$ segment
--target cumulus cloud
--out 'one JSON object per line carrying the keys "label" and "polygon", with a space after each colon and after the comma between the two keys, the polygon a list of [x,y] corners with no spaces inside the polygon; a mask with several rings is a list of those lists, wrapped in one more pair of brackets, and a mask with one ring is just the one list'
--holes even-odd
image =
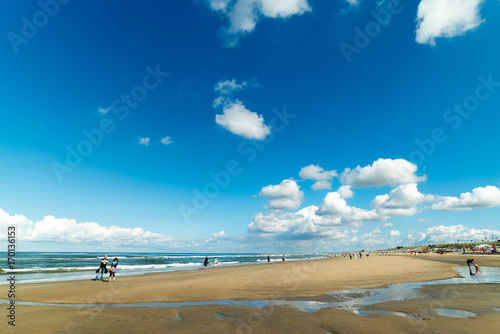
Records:
{"label": "cumulus cloud", "polygon": [[389,237],[398,237],[400,236],[400,232],[397,230],[391,230],[389,234]]}
{"label": "cumulus cloud", "polygon": [[169,145],[173,143],[173,141],[170,136],[166,136],[166,137],[161,138],[160,142],[163,144],[168,146]]}
{"label": "cumulus cloud", "polygon": [[482,229],[469,228],[463,225],[453,225],[451,226],[438,225],[427,228],[426,233],[416,232],[410,232],[407,237],[409,239],[417,240],[424,243],[428,243],[432,244],[462,241],[478,240],[491,239],[500,235],[500,230]]}
{"label": "cumulus cloud", "polygon": [[316,190],[331,189],[332,184],[330,183],[332,182],[325,180],[321,180],[323,181],[318,181],[314,183],[311,187],[312,189]]}
{"label": "cumulus cloud", "polygon": [[144,137],[146,138],[139,138],[139,144],[147,146],[149,145],[150,139],[149,137]]}
{"label": "cumulus cloud", "polygon": [[10,215],[0,208],[0,237],[4,238],[8,226],[16,225],[16,229],[22,237],[22,241],[33,242],[51,242],[59,244],[64,244],[73,243],[94,245],[97,244],[109,244],[111,239],[113,245],[142,246],[151,246],[160,245],[174,240],[172,237],[146,231],[141,228],[123,228],[115,226],[106,227],[102,226],[95,222],[88,222],[78,223],[75,219],[59,218],[50,215],[46,216],[41,220],[35,223],[22,215]]}
{"label": "cumulus cloud", "polygon": [[244,35],[253,31],[260,17],[279,18],[287,18],[296,15],[301,15],[312,10],[306,0],[282,0],[278,1],[272,0],[237,0],[233,1],[223,0],[208,0],[211,9],[222,13],[229,19],[229,25],[223,29],[226,47],[234,47],[238,46],[239,40]]}
{"label": "cumulus cloud", "polygon": [[358,231],[350,230],[345,230],[345,225],[342,224],[339,218],[335,218],[317,215],[318,206],[309,206],[296,212],[287,212],[280,210],[271,210],[264,213],[259,213],[253,217],[253,222],[249,224],[248,229],[250,233],[254,233],[266,235],[278,235],[283,239],[291,239],[302,240],[307,239],[311,240],[336,238],[344,238],[349,235],[356,233]]}
{"label": "cumulus cloud", "polygon": [[473,29],[480,25],[484,20],[480,18],[479,11],[483,0],[422,0],[418,7],[417,17],[416,40],[418,43],[435,45],[435,39],[440,37],[449,38],[464,34],[468,31]]}
{"label": "cumulus cloud", "polygon": [[435,200],[435,196],[431,195],[426,195],[419,192],[416,183],[412,183],[399,186],[391,191],[390,194],[380,195],[376,196],[374,200],[371,202],[371,206],[383,220],[398,216],[412,216],[418,212],[417,205],[424,202],[431,202]]}
{"label": "cumulus cloud", "polygon": [[342,223],[347,223],[375,220],[379,220],[378,214],[373,210],[370,211],[348,205],[346,199],[352,197],[353,195],[349,188],[341,187],[337,192],[329,192],[325,197],[322,203],[320,204],[318,212],[319,215],[328,215],[338,217]]}
{"label": "cumulus cloud", "polygon": [[300,170],[299,175],[303,180],[313,180],[318,181],[313,184],[312,188],[315,190],[327,189],[331,189],[331,181],[334,177],[338,175],[335,170],[327,171],[323,168],[318,165],[311,165],[304,167]]}
{"label": "cumulus cloud", "polygon": [[282,181],[279,185],[270,185],[262,188],[260,192],[259,191],[259,196],[264,197],[268,197],[268,204],[269,208],[274,209],[297,209],[303,201],[304,192],[300,190],[300,186],[298,186],[297,182],[291,179],[287,179]]}
{"label": "cumulus cloud", "polygon": [[262,140],[271,133],[271,128],[267,125],[265,123],[263,116],[249,110],[245,107],[241,101],[231,98],[232,94],[248,86],[246,81],[239,83],[234,79],[217,82],[214,89],[221,95],[215,99],[213,105],[214,109],[222,105],[223,113],[216,116],[216,123],[234,134],[250,139]]}
{"label": "cumulus cloud", "polygon": [[500,189],[494,186],[488,186],[484,187],[480,187],[473,189],[472,193],[468,192],[461,194],[459,198],[446,196],[447,197],[440,197],[440,200],[436,203],[432,205],[432,209],[444,211],[465,210],[482,209],[500,206]]}
{"label": "cumulus cloud", "polygon": [[372,164],[364,167],[358,165],[355,169],[346,168],[340,176],[340,179],[342,183],[356,187],[369,187],[389,185],[398,185],[418,182],[426,180],[426,176],[416,176],[417,169],[418,169],[416,165],[404,159],[384,159],[380,158]]}
{"label": "cumulus cloud", "polygon": [[[220,239],[226,236],[224,231],[223,230],[217,233],[213,233],[211,237],[205,240],[204,244],[207,245],[211,245],[218,244],[220,243]],[[197,246],[204,245],[202,244],[197,244]]]}
{"label": "cumulus cloud", "polygon": [[223,114],[216,115],[216,123],[232,133],[248,139],[253,139],[260,140],[265,139],[266,136],[270,134],[271,130],[269,126],[265,124],[263,116],[249,110],[243,105],[241,101],[237,100],[235,102],[231,101],[224,105],[223,110]]}

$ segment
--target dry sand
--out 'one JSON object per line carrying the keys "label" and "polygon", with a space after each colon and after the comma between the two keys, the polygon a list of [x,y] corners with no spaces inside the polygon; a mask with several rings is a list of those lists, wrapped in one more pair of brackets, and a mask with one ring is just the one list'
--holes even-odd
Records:
{"label": "dry sand", "polygon": [[[449,288],[453,293],[445,294],[430,290],[421,292],[433,299],[385,303],[373,306],[386,310],[406,312],[420,319],[412,319],[384,314],[374,314],[363,317],[344,311],[325,309],[312,313],[302,312],[291,308],[272,305],[262,309],[231,306],[205,306],[142,308],[99,308],[16,306],[16,327],[8,326],[5,315],[0,326],[2,333],[252,333],[475,333],[482,332],[495,333],[500,323],[500,312],[495,312],[492,307],[500,307],[498,285],[488,288],[481,288],[464,293],[458,285]],[[380,287],[399,282],[433,280],[457,276],[452,263],[443,263],[444,259],[455,261],[450,255],[424,257],[404,256],[371,256],[356,260],[340,257],[322,260],[264,264],[248,266],[226,267],[128,277],[117,277],[117,283],[82,281],[18,285],[17,300],[58,303],[102,303],[175,302],[232,299],[250,300],[271,299],[323,300],[326,292],[344,289]],[[431,302],[449,306],[454,299],[465,310],[472,310],[479,316],[469,319],[456,319],[437,316],[432,311]],[[490,257],[488,261],[495,261],[496,266],[500,265],[500,257]],[[1,286],[0,294],[6,296],[6,286]],[[216,314],[225,316],[222,320]],[[430,257],[439,261],[429,261]]]}

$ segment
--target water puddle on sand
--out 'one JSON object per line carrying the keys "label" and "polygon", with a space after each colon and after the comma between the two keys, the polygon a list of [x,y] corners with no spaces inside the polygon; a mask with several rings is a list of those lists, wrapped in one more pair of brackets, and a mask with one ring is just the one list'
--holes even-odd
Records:
{"label": "water puddle on sand", "polygon": [[419,318],[408,314],[403,312],[383,311],[378,310],[376,311],[362,311],[354,312],[357,314],[363,316],[367,316],[371,314],[387,314],[399,316],[408,318],[420,320],[424,318]]}
{"label": "water puddle on sand", "polygon": [[182,321],[183,320],[181,316],[178,314],[176,314],[176,317],[177,321]]}
{"label": "water puddle on sand", "polygon": [[[262,309],[267,306],[274,305],[291,307],[304,312],[315,312],[323,308],[331,308],[341,310],[347,310],[360,315],[365,316],[374,313],[381,313],[401,316],[412,318],[412,316],[401,312],[377,311],[367,311],[363,309],[371,305],[391,301],[397,301],[413,299],[422,299],[418,289],[428,285],[451,284],[467,284],[500,283],[500,268],[494,267],[481,267],[481,274],[475,275],[470,275],[467,266],[455,268],[462,277],[435,281],[423,282],[413,282],[394,284],[385,288],[373,289],[363,289],[341,290],[329,293],[327,294],[335,298],[336,302],[302,301],[276,300],[258,300],[252,301],[228,300],[222,300],[198,302],[167,302],[145,303],[123,304],[62,304],[29,302],[15,301],[19,305],[44,306],[75,307],[107,307],[111,308],[134,307],[177,307],[216,305],[236,306]],[[0,304],[7,304],[10,300],[0,299]],[[465,312],[466,311],[452,310],[453,311]],[[224,316],[215,314],[217,317]]]}
{"label": "water puddle on sand", "polygon": [[228,320],[237,319],[237,317],[226,316],[226,315],[215,313],[214,315],[218,318],[222,320]]}
{"label": "water puddle on sand", "polygon": [[435,309],[435,310],[439,316],[451,317],[456,318],[468,318],[476,316],[476,314],[471,312],[461,310],[451,309]]}

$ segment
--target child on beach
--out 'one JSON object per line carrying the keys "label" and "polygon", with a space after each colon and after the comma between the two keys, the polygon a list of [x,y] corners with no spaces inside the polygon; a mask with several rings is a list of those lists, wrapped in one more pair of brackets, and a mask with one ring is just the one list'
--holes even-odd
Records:
{"label": "child on beach", "polygon": [[215,257],[214,260],[214,266],[217,267],[218,263],[217,257]]}
{"label": "child on beach", "polygon": [[116,268],[118,264],[118,259],[115,257],[113,261],[109,270],[109,282],[114,281],[112,282],[116,282]]}

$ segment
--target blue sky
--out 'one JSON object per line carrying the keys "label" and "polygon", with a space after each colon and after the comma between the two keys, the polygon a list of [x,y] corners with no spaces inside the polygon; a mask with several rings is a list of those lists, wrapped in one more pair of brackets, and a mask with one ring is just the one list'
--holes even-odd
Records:
{"label": "blue sky", "polygon": [[106,250],[111,246],[121,250],[270,252],[318,252],[384,248],[389,246],[500,238],[500,180],[497,130],[500,119],[500,46],[498,41],[500,2],[495,0],[431,0],[412,1],[228,0],[124,1],[43,1],[37,2],[3,1],[0,52],[1,61],[0,140],[0,237],[12,223],[18,226],[20,250],[49,250],[55,246],[68,251]]}

